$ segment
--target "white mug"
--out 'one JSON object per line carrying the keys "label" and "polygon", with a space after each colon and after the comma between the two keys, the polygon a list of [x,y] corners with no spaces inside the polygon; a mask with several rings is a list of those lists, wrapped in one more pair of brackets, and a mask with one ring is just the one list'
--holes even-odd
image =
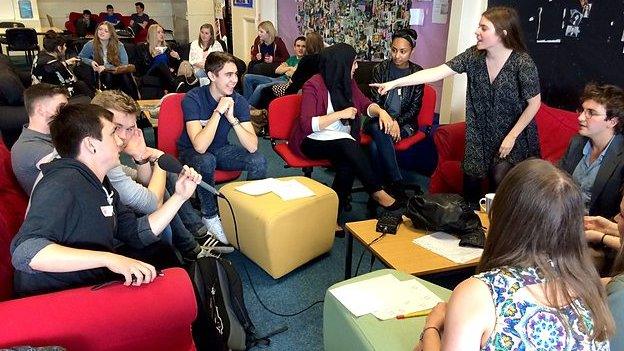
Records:
{"label": "white mug", "polygon": [[491,208],[495,193],[487,193],[483,199],[482,197],[479,201],[480,208],[482,212],[489,213]]}

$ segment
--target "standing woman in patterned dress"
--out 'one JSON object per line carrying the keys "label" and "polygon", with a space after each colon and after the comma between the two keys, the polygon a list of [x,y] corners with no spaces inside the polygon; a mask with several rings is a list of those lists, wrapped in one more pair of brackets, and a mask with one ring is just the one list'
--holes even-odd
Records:
{"label": "standing woman in patterned dress", "polygon": [[458,73],[467,73],[468,85],[466,96],[466,137],[465,156],[462,166],[464,174],[464,196],[469,203],[476,204],[481,196],[481,182],[485,177],[489,178],[491,192],[495,190],[511,167],[527,158],[540,156],[537,128],[533,119],[539,108],[541,102],[539,81],[537,69],[523,42],[518,16],[515,10],[507,7],[492,7],[483,13],[476,32],[477,44],[444,64],[430,69],[423,70],[402,78],[379,84],[370,84],[382,94],[399,87],[433,82]]}

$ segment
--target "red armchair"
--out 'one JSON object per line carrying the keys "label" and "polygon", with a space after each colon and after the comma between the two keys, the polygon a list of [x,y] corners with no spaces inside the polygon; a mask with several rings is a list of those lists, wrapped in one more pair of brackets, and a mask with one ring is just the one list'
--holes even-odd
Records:
{"label": "red armchair", "polygon": [[[182,101],[185,95],[184,93],[171,93],[162,98],[161,102],[161,106],[159,114],[159,125],[157,129],[157,137],[158,149],[177,158],[178,156],[177,142],[184,128],[184,120],[182,106]],[[241,171],[216,170],[214,174],[214,180],[217,184],[231,181],[236,179],[241,176]]]}
{"label": "red armchair", "polygon": [[[438,164],[430,179],[429,193],[463,193],[463,174],[461,170],[461,163],[464,157],[465,137],[465,122],[460,122],[439,127],[433,136],[438,155]],[[539,136],[539,140],[542,158],[551,162],[556,163],[563,155],[569,144],[571,137],[577,133],[579,127],[576,113],[550,107],[542,103],[535,117]]]}
{"label": "red armchair", "polygon": [[[82,17],[82,13],[76,12],[70,12],[69,16],[68,17],[68,21],[65,22],[65,27],[69,33],[74,34],[76,34],[76,29],[75,24],[78,19]],[[99,21],[99,16],[94,14],[91,14],[91,21],[98,23]],[[94,33],[89,33],[92,34]]]}
{"label": "red armchair", "polygon": [[287,141],[293,129],[300,114],[302,95],[297,94],[283,96],[273,100],[269,105],[268,110],[268,116],[269,134],[272,146],[274,150],[286,163],[285,168],[293,167],[294,168],[301,168],[305,176],[310,178],[314,167],[327,167],[332,166],[328,160],[314,160],[299,156],[290,149]]}
{"label": "red armchair", "polygon": [[40,346],[49,345],[59,345],[71,350],[195,350],[191,332],[191,323],[195,319],[197,308],[192,285],[186,272],[181,268],[165,269],[164,274],[149,285],[138,287],[127,287],[117,284],[94,291],[87,287],[17,299],[11,299],[13,274],[8,248],[22,221],[28,200],[15,178],[11,169],[10,152],[0,140],[0,318],[3,322],[0,331],[0,348],[22,345]]}
{"label": "red armchair", "polygon": [[[402,140],[395,144],[395,151],[404,151],[427,137],[428,130],[430,130],[433,123],[436,100],[436,90],[431,86],[426,84],[424,88],[421,107],[418,115],[416,116],[419,129],[415,134]],[[368,135],[364,133],[361,133],[361,144],[366,145],[372,142],[372,138]]]}

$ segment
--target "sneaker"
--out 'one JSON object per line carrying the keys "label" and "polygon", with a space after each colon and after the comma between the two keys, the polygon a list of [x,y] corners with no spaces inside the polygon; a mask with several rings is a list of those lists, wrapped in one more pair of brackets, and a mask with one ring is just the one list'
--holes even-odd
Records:
{"label": "sneaker", "polygon": [[221,254],[232,253],[235,249],[230,245],[224,244],[219,241],[215,237],[211,236],[204,243],[201,247],[201,252],[197,254],[197,258],[208,256],[214,256],[214,254]]}
{"label": "sneaker", "polygon": [[222,223],[221,225],[220,218],[216,215],[210,218],[202,217],[202,221],[206,227],[208,232],[210,233],[223,244],[230,244],[223,230]]}
{"label": "sneaker", "polygon": [[202,240],[206,238],[209,234],[207,229],[206,226],[201,226],[198,230],[193,233],[193,237],[194,236],[196,240]]}

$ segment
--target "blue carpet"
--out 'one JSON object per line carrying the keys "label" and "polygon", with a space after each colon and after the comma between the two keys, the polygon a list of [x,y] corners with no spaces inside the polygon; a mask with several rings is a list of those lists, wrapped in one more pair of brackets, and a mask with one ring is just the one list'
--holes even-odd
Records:
{"label": "blue carpet", "polygon": [[[279,279],[275,280],[254,263],[238,252],[226,256],[233,262],[239,273],[243,282],[246,304],[250,315],[260,335],[267,333],[286,325],[289,329],[285,332],[271,338],[270,350],[299,350],[304,351],[323,350],[322,327],[322,302],[295,317],[282,317],[274,315],[264,309],[254,294],[244,268],[247,267],[254,286],[265,305],[274,311],[283,314],[290,314],[303,309],[312,303],[323,299],[327,288],[344,279],[345,251],[345,238],[336,238],[332,250],[327,254],[320,257]],[[261,139],[260,150],[269,160],[268,176],[275,177],[302,175],[301,169],[283,169],[283,162],[272,150],[269,141]],[[359,193],[353,195],[351,211],[343,214],[340,219],[340,223],[365,219],[367,194]],[[311,177],[325,184],[331,184],[333,173],[321,168],[316,168]],[[429,179],[416,173],[408,173],[405,178],[420,185],[422,189],[426,189]],[[353,254],[353,267],[354,271],[363,247],[355,242]],[[369,272],[370,254],[366,253],[363,258],[359,273]],[[374,270],[384,267],[377,260],[373,266]]]}

